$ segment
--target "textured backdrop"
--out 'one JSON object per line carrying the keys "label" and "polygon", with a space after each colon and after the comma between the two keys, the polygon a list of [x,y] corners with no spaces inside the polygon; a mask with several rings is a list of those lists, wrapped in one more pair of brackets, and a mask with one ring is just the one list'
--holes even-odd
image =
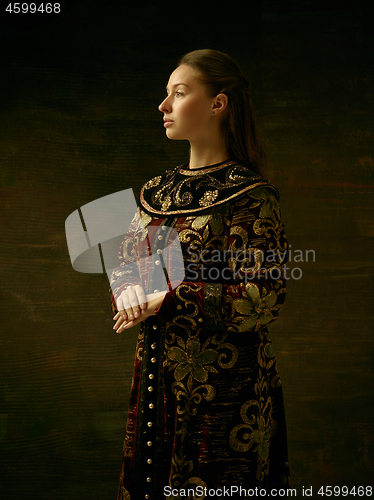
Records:
{"label": "textured backdrop", "polygon": [[[166,140],[158,105],[164,97],[167,80],[179,56],[192,49],[209,47],[227,52],[239,61],[250,77],[259,126],[268,154],[267,176],[280,190],[283,215],[291,248],[291,268],[300,267],[303,277],[289,280],[289,295],[281,316],[271,328],[284,388],[293,486],[301,493],[302,486],[354,486],[373,484],[373,339],[372,335],[374,210],[373,203],[373,63],[372,12],[359,2],[295,1],[232,2],[224,7],[196,2],[105,2],[82,0],[63,4],[63,14],[23,18],[1,12],[0,173],[1,330],[0,345],[0,498],[6,500],[110,500],[116,498],[136,330],[119,336],[114,334],[107,296],[108,282],[104,275],[79,274],[72,269],[66,244],[64,222],[69,214],[86,203],[119,190],[133,187],[135,194],[147,179],[188,160],[187,144]],[[315,250],[315,261],[296,262],[308,250]]]}

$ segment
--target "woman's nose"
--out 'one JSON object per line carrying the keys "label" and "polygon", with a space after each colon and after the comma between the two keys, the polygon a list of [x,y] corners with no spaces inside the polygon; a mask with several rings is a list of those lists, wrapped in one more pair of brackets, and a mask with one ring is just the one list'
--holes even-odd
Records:
{"label": "woman's nose", "polygon": [[160,112],[170,112],[171,110],[171,105],[169,99],[168,101],[169,97],[168,95],[161,103],[158,108]]}

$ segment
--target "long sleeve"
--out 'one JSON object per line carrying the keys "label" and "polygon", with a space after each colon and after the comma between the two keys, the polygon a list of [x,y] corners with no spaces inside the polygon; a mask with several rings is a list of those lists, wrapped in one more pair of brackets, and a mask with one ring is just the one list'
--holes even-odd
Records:
{"label": "long sleeve", "polygon": [[[180,228],[179,237],[184,247],[186,274],[185,281],[167,294],[160,308],[155,312],[159,319],[183,324],[188,316],[198,328],[203,326],[232,331],[256,331],[276,318],[285,299],[286,283],[282,266],[287,260],[287,243],[278,203],[273,190],[263,187],[250,192],[231,205],[227,204],[219,210],[203,216],[186,218],[192,220],[189,227]],[[188,219],[184,224],[188,226]]]}
{"label": "long sleeve", "polygon": [[142,218],[143,212],[139,210],[134,217],[118,251],[118,257],[120,262],[119,266],[115,268],[111,275],[109,292],[112,311],[117,313],[116,302],[123,290],[130,286],[140,285],[143,286],[143,282],[139,268],[139,266],[142,256],[139,252],[139,248],[148,255],[148,248],[146,239],[147,235]]}

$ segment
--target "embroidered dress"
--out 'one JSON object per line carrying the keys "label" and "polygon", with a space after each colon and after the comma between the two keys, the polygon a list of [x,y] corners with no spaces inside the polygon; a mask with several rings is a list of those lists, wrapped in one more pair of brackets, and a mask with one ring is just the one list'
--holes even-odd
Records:
{"label": "embroidered dress", "polygon": [[[287,488],[289,473],[282,389],[267,325],[276,318],[285,299],[286,287],[282,266],[287,260],[287,243],[278,203],[278,192],[269,182],[234,161],[191,170],[183,165],[147,182],[141,191],[139,212],[135,217],[119,251],[120,264],[111,277],[112,305],[115,312],[115,299],[129,285],[141,284],[147,293],[153,293],[157,276],[166,267],[170,287],[160,308],[142,324],[137,344],[119,490],[118,500],[209,498],[209,490],[230,492],[232,499],[250,498],[250,488]],[[172,229],[177,231],[183,255],[184,281],[176,286],[180,264],[171,246],[161,266],[159,258],[163,242]]]}

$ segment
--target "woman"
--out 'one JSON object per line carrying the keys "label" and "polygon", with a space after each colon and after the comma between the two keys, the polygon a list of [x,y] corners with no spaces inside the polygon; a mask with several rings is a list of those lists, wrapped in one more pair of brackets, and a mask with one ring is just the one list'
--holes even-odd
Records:
{"label": "woman", "polygon": [[[137,345],[118,499],[206,498],[230,493],[232,498],[249,498],[254,488],[288,488],[287,444],[281,385],[266,325],[276,318],[285,298],[285,282],[282,269],[287,251],[287,243],[281,219],[276,189],[260,175],[262,156],[257,138],[246,78],[237,63],[224,53],[211,50],[197,50],[184,56],[169,78],[166,97],[160,105],[167,137],[176,140],[188,140],[190,144],[189,164],[169,171],[147,182],[141,191],[139,213],[134,219],[119,252],[121,264],[113,273],[111,282],[115,329],[119,333],[143,321]],[[163,252],[162,242],[172,229],[177,231],[183,254],[185,278],[181,284],[178,280],[176,251]],[[168,288],[155,289],[154,278],[162,268],[168,271]]]}

